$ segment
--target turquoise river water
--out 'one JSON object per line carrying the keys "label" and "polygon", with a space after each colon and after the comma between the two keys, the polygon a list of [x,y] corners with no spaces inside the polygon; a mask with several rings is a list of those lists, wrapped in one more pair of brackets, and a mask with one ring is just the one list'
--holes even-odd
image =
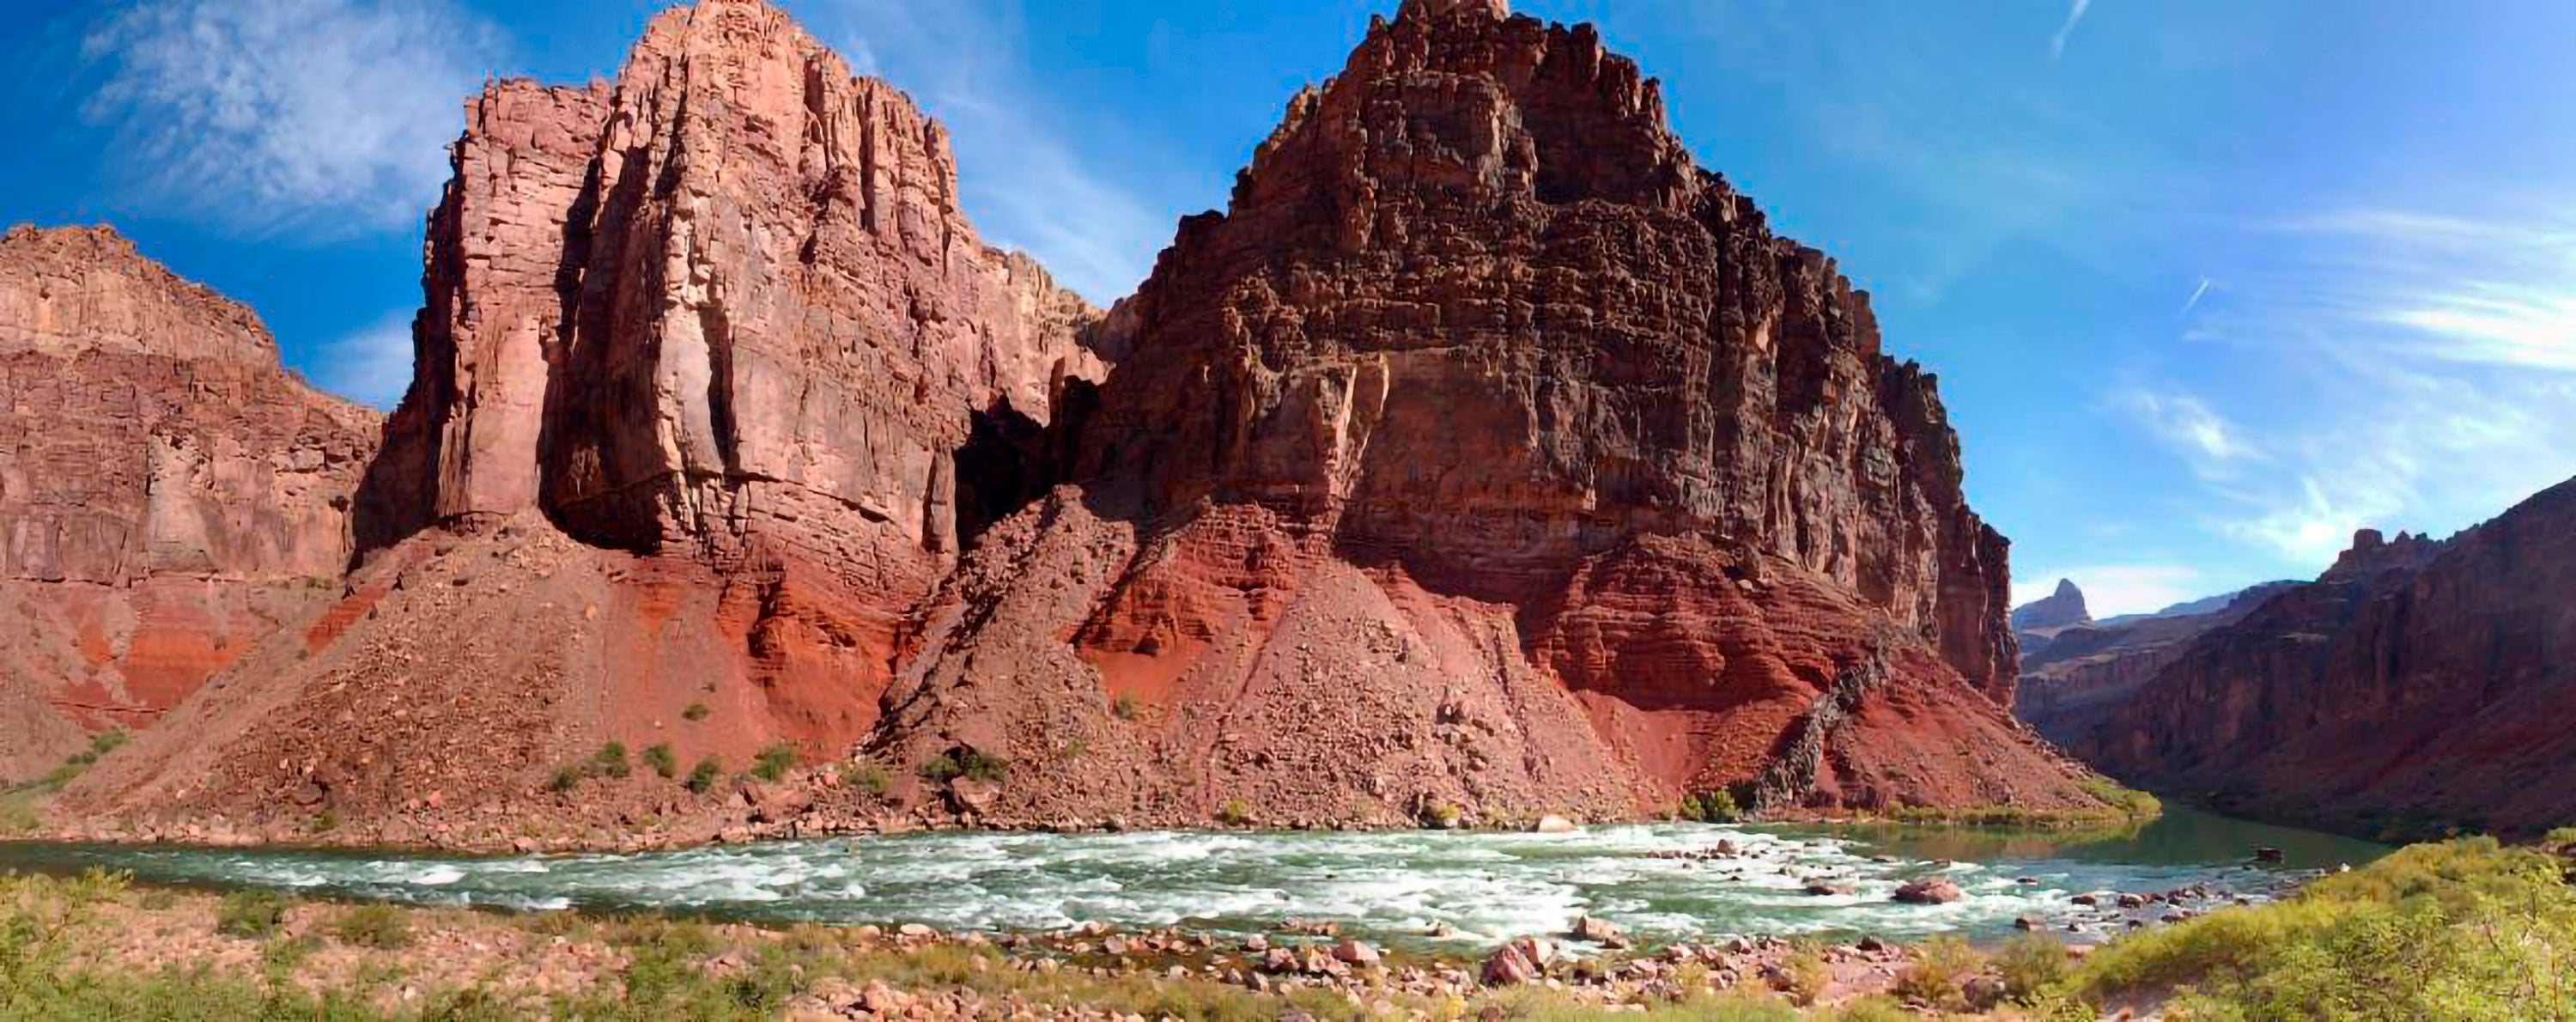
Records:
{"label": "turquoise river water", "polygon": [[[2381,845],[2228,819],[2178,807],[2147,827],[2110,835],[2005,834],[1955,829],[1670,825],[1595,827],[1568,834],[1399,832],[1373,833],[1150,832],[1105,834],[942,833],[787,842],[645,854],[470,858],[255,849],[223,850],[0,843],[0,871],[68,873],[94,867],[130,872],[141,883],[219,889],[266,888],[317,897],[538,911],[658,911],[761,922],[924,923],[950,930],[1045,930],[1096,920],[1121,928],[1186,925],[1222,931],[1268,930],[1289,919],[1338,921],[1346,931],[1425,950],[1466,950],[1524,934],[1563,931],[1577,915],[1602,915],[1649,942],[1795,933],[2004,936],[2018,917],[2108,929],[2120,923],[2084,918],[2068,897],[2076,892],[2163,891],[2198,884],[2254,900],[2274,896],[2321,870],[2367,862],[2389,850]],[[1900,883],[1938,873],[1955,881],[1967,896],[1954,904],[1918,907],[1890,900]],[[1739,848],[1737,857],[1702,861],[1656,856],[1709,849],[1724,839]],[[1851,894],[1809,896],[1811,879],[1847,886]],[[2277,865],[2250,861],[2262,845],[2285,851]]]}

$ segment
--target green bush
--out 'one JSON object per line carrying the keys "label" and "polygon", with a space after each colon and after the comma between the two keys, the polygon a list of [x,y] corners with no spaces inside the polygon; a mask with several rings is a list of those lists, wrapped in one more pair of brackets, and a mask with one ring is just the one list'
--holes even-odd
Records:
{"label": "green bush", "polygon": [[861,759],[843,764],[838,772],[844,785],[856,788],[875,796],[883,796],[890,790],[892,781],[886,770],[872,759]]}
{"label": "green bush", "polygon": [[248,939],[265,939],[278,931],[292,905],[291,900],[281,895],[259,891],[239,891],[225,896],[216,907],[216,931],[221,934]]}
{"label": "green bush", "polygon": [[642,757],[649,767],[659,776],[665,779],[675,778],[677,774],[676,758],[670,745],[666,743],[651,746],[644,750]]}
{"label": "green bush", "polygon": [[751,773],[764,781],[775,782],[781,780],[799,762],[799,753],[791,743],[779,742],[765,747],[756,756]]}
{"label": "green bush", "polygon": [[1223,825],[1240,827],[1248,825],[1252,820],[1252,813],[1248,805],[1240,799],[1232,799],[1223,804],[1216,813],[1216,820]]}
{"label": "green bush", "polygon": [[574,790],[584,777],[584,772],[579,767],[565,766],[557,769],[552,775],[546,787],[549,792],[564,793]]}
{"label": "green bush", "polygon": [[1732,793],[1722,790],[1713,790],[1684,797],[1679,813],[1686,819],[1704,823],[1720,824],[1736,822],[1741,816],[1741,811]]}
{"label": "green bush", "polygon": [[617,779],[629,777],[631,770],[628,759],[628,751],[622,742],[610,741],[604,745],[593,755],[592,766],[598,774]]}
{"label": "green bush", "polygon": [[934,783],[945,783],[961,776],[994,783],[1000,783],[1007,775],[1008,761],[967,746],[962,746],[924,760],[917,768],[917,773],[924,779]]}
{"label": "green bush", "polygon": [[399,949],[408,946],[412,939],[409,916],[404,909],[388,904],[370,904],[350,907],[339,914],[333,924],[334,933],[343,944],[384,950]]}
{"label": "green bush", "polygon": [[702,794],[708,792],[723,773],[723,769],[720,758],[710,755],[699,760],[692,769],[685,783],[688,790]]}

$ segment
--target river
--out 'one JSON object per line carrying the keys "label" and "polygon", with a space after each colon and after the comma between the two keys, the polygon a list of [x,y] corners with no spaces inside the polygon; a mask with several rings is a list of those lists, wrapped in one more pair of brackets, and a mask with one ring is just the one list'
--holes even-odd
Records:
{"label": "river", "polygon": [[[2172,808],[2159,821],[2127,832],[2089,835],[2012,834],[1952,829],[1671,824],[1595,827],[1568,834],[1400,832],[1368,833],[1147,832],[1107,834],[938,833],[770,843],[645,854],[475,858],[262,849],[191,849],[0,843],[0,871],[67,873],[95,867],[131,873],[142,884],[287,891],[304,896],[533,911],[657,911],[768,923],[927,924],[949,930],[1047,930],[1095,920],[1120,928],[1179,925],[1243,932],[1271,929],[1290,919],[1338,922],[1348,932],[1427,951],[1468,951],[1523,934],[1558,932],[1583,913],[1608,918],[1649,943],[1735,935],[1870,934],[1906,940],[1950,932],[1988,941],[2010,934],[2017,917],[2112,932],[2124,925],[2071,905],[2075,892],[2164,891],[2199,884],[2260,901],[2322,870],[2368,862],[2386,846]],[[1967,895],[1946,906],[1901,905],[1890,898],[1900,883],[1940,873]],[[1739,854],[1711,860],[1659,857],[1706,851],[1724,840]],[[2256,846],[2282,848],[2282,863],[2251,862]],[[1848,887],[1848,894],[1808,895],[1812,879]]]}

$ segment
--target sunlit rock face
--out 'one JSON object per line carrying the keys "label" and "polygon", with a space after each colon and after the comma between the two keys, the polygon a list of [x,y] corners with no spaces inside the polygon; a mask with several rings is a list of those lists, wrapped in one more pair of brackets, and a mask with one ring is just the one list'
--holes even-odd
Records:
{"label": "sunlit rock face", "polygon": [[281,367],[274,340],[250,310],[161,268],[110,228],[18,229],[0,238],[0,584],[7,652],[0,657],[0,776],[20,776],[52,765],[84,729],[147,725],[340,573],[351,557],[350,497],[377,441],[375,413],[314,391]]}
{"label": "sunlit rock face", "polygon": [[2106,721],[2069,745],[2119,776],[2208,797],[2241,812],[2390,837],[2437,835],[2448,828],[2530,835],[2576,820],[2576,735],[2563,726],[2576,709],[2576,514],[2576,481],[2541,493],[2497,518],[2446,541],[2366,530],[2317,582],[2282,590],[2236,622],[2201,636]]}
{"label": "sunlit rock face", "polygon": [[[2006,545],[1961,499],[1958,446],[1928,374],[1884,355],[1869,304],[1824,255],[1771,234],[1755,205],[1694,163],[1667,125],[1659,87],[1583,28],[1512,16],[1497,2],[1413,2],[1373,27],[1340,76],[1299,95],[1239,180],[1228,211],[1188,218],[1152,276],[1104,328],[1122,359],[1081,439],[1080,490],[1000,527],[929,614],[923,658],[898,683],[886,742],[906,755],[961,744],[1062,764],[1067,747],[1147,782],[1080,790],[1093,768],[1064,764],[1031,812],[1083,812],[1121,803],[1274,806],[1281,817],[1406,813],[1426,805],[1635,807],[1700,789],[1733,788],[1774,807],[2084,803],[2071,768],[2008,718],[2015,648],[2005,620]],[[1120,706],[1148,706],[1142,723],[1099,721]]]}

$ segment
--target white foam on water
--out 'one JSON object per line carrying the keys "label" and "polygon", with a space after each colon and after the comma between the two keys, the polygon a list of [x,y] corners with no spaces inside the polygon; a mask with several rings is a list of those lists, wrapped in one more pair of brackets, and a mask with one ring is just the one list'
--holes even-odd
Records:
{"label": "white foam on water", "polygon": [[[1567,834],[1154,832],[1079,835],[946,833],[792,842],[650,854],[470,859],[367,858],[282,852],[102,851],[97,864],[136,871],[142,879],[255,886],[341,896],[549,911],[569,908],[702,910],[757,920],[887,924],[916,921],[951,929],[1056,929],[1093,919],[1121,928],[1183,924],[1227,930],[1269,929],[1290,918],[1326,920],[1387,943],[1456,949],[1536,933],[1561,933],[1580,915],[1598,915],[1649,941],[1842,931],[1906,938],[1955,931],[2001,935],[2020,915],[2058,923],[2076,917],[2067,896],[2086,889],[2163,890],[2209,880],[2260,896],[2281,877],[2230,865],[2129,865],[2113,861],[2032,858],[1950,862],[1874,856],[1879,849],[1840,837],[1722,826],[1663,824],[1590,828]],[[1891,895],[1905,881],[1936,874],[1959,884],[1965,897],[1946,906],[1900,905]],[[1702,851],[1731,844],[1733,856],[1702,860],[1656,855]],[[1848,894],[1808,895],[1805,887],[1819,880],[1849,888]],[[1455,932],[1445,939],[1423,935],[1435,923]]]}

